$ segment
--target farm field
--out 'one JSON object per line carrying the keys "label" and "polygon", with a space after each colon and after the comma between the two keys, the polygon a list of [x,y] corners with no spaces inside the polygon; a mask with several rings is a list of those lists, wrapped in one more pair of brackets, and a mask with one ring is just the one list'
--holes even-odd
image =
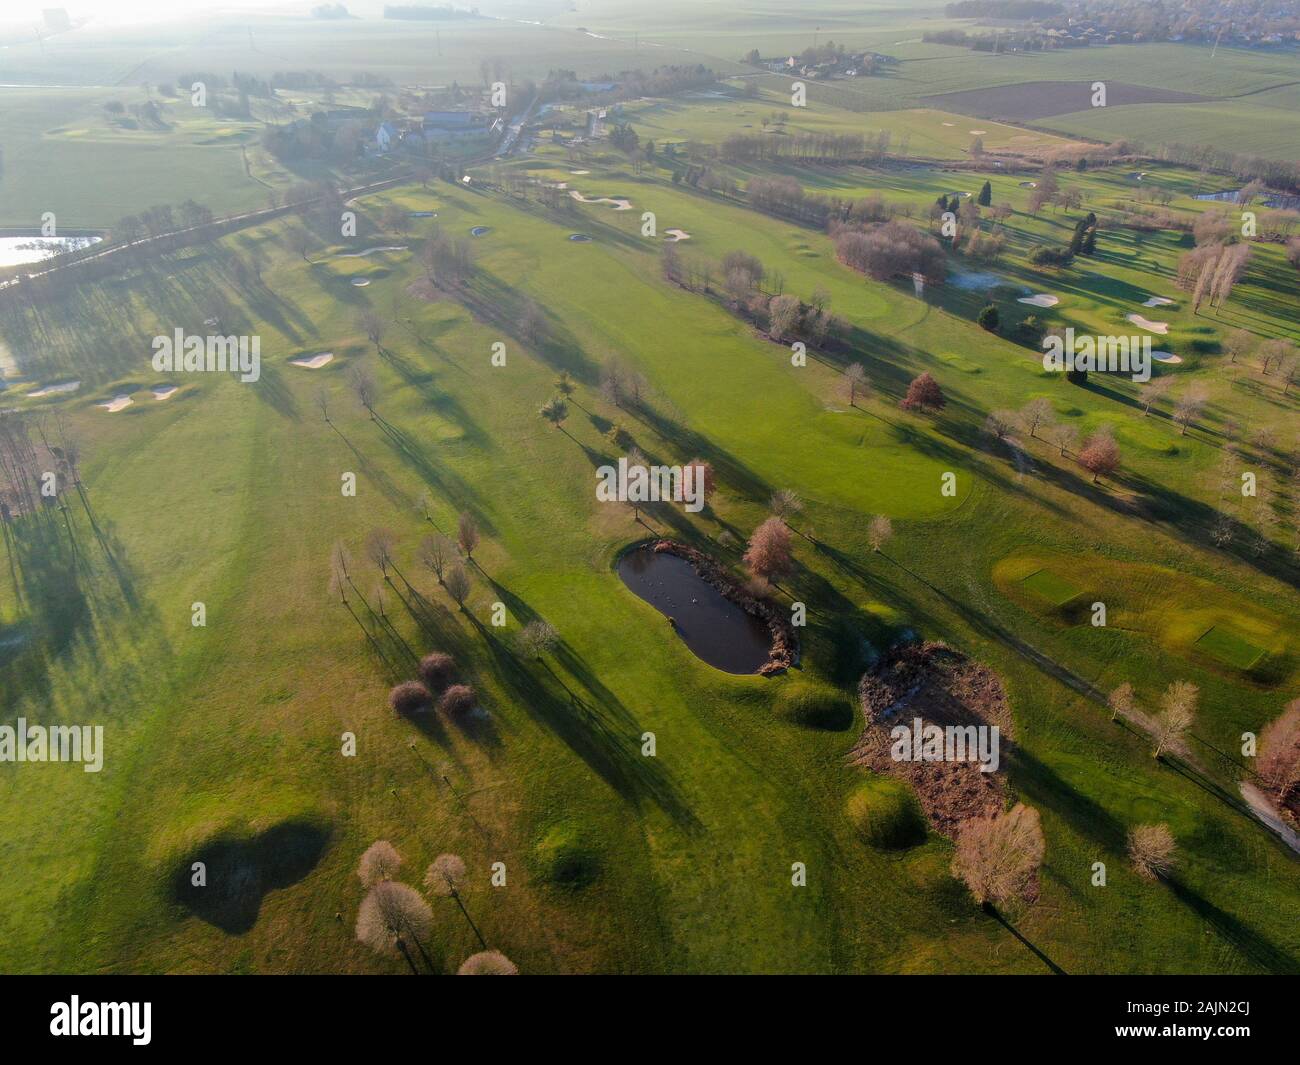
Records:
{"label": "farm field", "polygon": [[[921,41],[933,27],[974,27],[942,9],[826,0],[814,9],[596,0],[571,10],[417,21],[267,15],[72,31],[0,49],[0,228],[30,233],[51,210],[62,227],[103,233],[102,259],[57,256],[0,278],[0,882],[0,973],[454,975],[473,960],[527,974],[1300,975],[1300,854],[1275,762],[1300,756],[1281,726],[1300,713],[1300,238],[1294,213],[1265,206],[1296,188],[1099,142],[1177,140],[1295,161],[1292,68],[1275,52],[1224,46],[1209,68],[1173,42],[994,56]],[[829,38],[901,57],[879,77],[837,80],[794,107],[786,78],[741,63],[748,48],[795,50]],[[989,773],[947,753],[914,775],[864,758],[871,732],[924,719],[991,731],[999,761]],[[198,72],[324,71],[341,84],[255,97],[241,120],[158,95],[158,82]],[[1149,374],[1049,369],[1044,342],[1066,337],[1150,340]],[[101,768],[5,754],[18,725],[103,726]],[[189,198],[222,215],[268,209],[219,231],[120,241],[122,216]],[[529,107],[488,112],[476,157],[400,149],[442,121],[475,122],[496,76]],[[606,496],[613,470],[699,469],[699,501]],[[626,97],[591,85],[654,64],[709,65],[708,87]],[[761,668],[717,669],[702,657],[699,624],[724,646],[737,616],[759,635]],[[326,111],[365,107],[365,145],[340,161]],[[202,363],[226,337],[258,353],[248,380]],[[1058,89],[1114,77],[1115,106],[1093,115]],[[1139,828],[1168,834],[1170,853],[1143,856]],[[121,120],[154,99],[164,120],[147,128]],[[297,119],[301,140],[272,152],[278,125]],[[975,846],[1013,823],[1005,848]],[[884,130],[887,151],[852,145]]]}

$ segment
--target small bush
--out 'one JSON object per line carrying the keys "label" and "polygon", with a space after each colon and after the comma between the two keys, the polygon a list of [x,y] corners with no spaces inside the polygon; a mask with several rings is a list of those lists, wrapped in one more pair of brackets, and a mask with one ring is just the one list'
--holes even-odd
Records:
{"label": "small bush", "polygon": [[977,323],[985,330],[991,332],[996,332],[999,326],[1000,317],[998,309],[995,304],[990,303],[985,305],[980,311],[977,317]]}
{"label": "small bush", "polygon": [[449,687],[443,694],[438,705],[439,711],[450,717],[462,717],[468,714],[478,703],[473,688],[467,685],[456,684]]}
{"label": "small bush", "polygon": [[400,683],[391,689],[389,697],[390,706],[400,716],[409,716],[429,710],[433,702],[433,695],[424,684],[414,681]]}
{"label": "small bush", "polygon": [[555,886],[569,890],[580,890],[593,882],[601,875],[599,855],[582,841],[575,826],[565,823],[553,826],[536,845],[535,854],[542,876]]}
{"label": "small bush", "polygon": [[425,685],[433,692],[440,692],[451,684],[455,678],[456,670],[455,662],[450,655],[438,652],[434,652],[422,657],[419,666],[419,673]]}
{"label": "small bush", "polygon": [[778,717],[800,727],[819,730],[840,731],[850,728],[854,718],[853,704],[847,695],[833,687],[803,682],[795,682],[782,687],[776,698],[775,710]]}
{"label": "small bush", "polygon": [[887,777],[875,777],[866,781],[853,791],[846,802],[845,813],[862,839],[872,846],[883,849],[902,849],[924,842],[927,834],[926,821],[910,788],[901,782]]}

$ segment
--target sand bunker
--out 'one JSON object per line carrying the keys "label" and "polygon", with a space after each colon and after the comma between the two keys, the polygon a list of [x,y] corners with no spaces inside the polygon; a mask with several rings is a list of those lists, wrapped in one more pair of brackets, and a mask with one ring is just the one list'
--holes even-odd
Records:
{"label": "sand bunker", "polygon": [[946,127],[952,127],[956,124],[955,123],[949,122],[943,122],[942,125]]}
{"label": "sand bunker", "polygon": [[577,190],[572,190],[569,195],[580,202],[588,204],[611,204],[615,210],[629,210],[632,206],[631,202],[625,198],[619,197],[607,197],[587,198]]}
{"label": "sand bunker", "polygon": [[592,172],[589,170],[582,169],[580,170],[573,170],[569,173],[574,176],[579,176],[588,175]]}
{"label": "sand bunker", "polygon": [[1153,296],[1144,302],[1143,306],[1150,308],[1155,307],[1172,305],[1176,302],[1172,299],[1158,296]]}
{"label": "sand bunker", "polygon": [[471,236],[480,237],[486,235],[491,231],[490,227],[484,226],[475,226],[470,230]]}
{"label": "sand bunker", "polygon": [[110,413],[114,413],[120,411],[133,404],[133,400],[131,396],[127,394],[118,394],[111,401],[97,404],[97,406],[105,410]]}
{"label": "sand bunker", "polygon": [[332,352],[325,352],[310,356],[303,356],[290,360],[290,364],[296,366],[311,369],[317,369],[324,366],[333,360],[334,356]]}
{"label": "sand bunker", "polygon": [[163,401],[169,398],[179,390],[178,386],[169,385],[157,386],[150,389],[156,401]]}
{"label": "sand bunker", "polygon": [[350,258],[365,257],[378,252],[384,252],[408,250],[408,246],[385,246],[369,248],[361,251],[349,253],[339,253],[334,258]]}
{"label": "sand bunker", "polygon": [[981,130],[973,130],[967,131],[972,135],[978,136],[983,135],[988,131],[980,129]]}
{"label": "sand bunker", "polygon": [[1151,353],[1153,359],[1159,362],[1169,364],[1179,364],[1183,362],[1182,358],[1170,352],[1162,350],[1153,350]]}
{"label": "sand bunker", "polygon": [[351,285],[355,287],[366,287],[371,283],[369,278],[353,278],[350,282]]}
{"label": "sand bunker", "polygon": [[1023,181],[1019,183],[1019,186],[1023,188],[1032,189],[1037,188],[1037,182],[1031,181]]}
{"label": "sand bunker", "polygon": [[673,228],[666,230],[666,234],[665,239],[671,242],[678,242],[691,239],[691,235],[680,229]]}
{"label": "sand bunker", "polygon": [[1044,308],[1056,306],[1060,302],[1058,297],[1048,294],[1037,294],[1026,297],[1018,298],[1018,302]]}
{"label": "sand bunker", "polygon": [[1156,322],[1150,321],[1143,316],[1138,314],[1128,314],[1125,319],[1133,324],[1148,331],[1163,335],[1167,334],[1168,330],[1168,323],[1164,322]]}
{"label": "sand bunker", "polygon": [[47,385],[28,393],[28,398],[40,398],[52,395],[69,393],[78,389],[82,383],[78,380],[51,385]]}

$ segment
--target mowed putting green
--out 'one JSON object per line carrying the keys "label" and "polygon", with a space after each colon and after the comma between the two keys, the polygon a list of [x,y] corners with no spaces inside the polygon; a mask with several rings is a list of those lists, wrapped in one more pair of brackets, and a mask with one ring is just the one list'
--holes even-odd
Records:
{"label": "mowed putting green", "polygon": [[1266,655],[1266,651],[1226,625],[1215,625],[1205,632],[1194,644],[1197,649],[1209,654],[1221,662],[1234,668],[1247,671],[1255,668]]}
{"label": "mowed putting green", "polygon": [[1072,582],[1049,569],[1044,568],[1036,571],[1023,579],[1022,584],[1033,593],[1055,606],[1062,607],[1068,604],[1083,594],[1083,589]]}

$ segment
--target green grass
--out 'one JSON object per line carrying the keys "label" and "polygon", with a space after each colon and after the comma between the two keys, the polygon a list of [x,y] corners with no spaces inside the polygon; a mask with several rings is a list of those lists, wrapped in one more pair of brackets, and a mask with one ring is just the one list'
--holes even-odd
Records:
{"label": "green grass", "polygon": [[1022,580],[1024,586],[1053,605],[1059,607],[1064,606],[1082,594],[1083,590],[1067,579],[1047,569],[1039,569]]}
{"label": "green grass", "polygon": [[[529,972],[1042,972],[1041,964],[950,879],[951,843],[934,835],[901,853],[865,845],[849,813],[875,817],[877,782],[846,764],[857,730],[792,727],[782,707],[846,706],[862,670],[905,630],[950,642],[1003,676],[1021,737],[1006,770],[1018,798],[1041,811],[1048,846],[1040,901],[1016,919],[1020,932],[1067,972],[1268,972],[1300,966],[1294,861],[1257,823],[1165,765],[1081,692],[1133,682],[1146,706],[1175,678],[1202,687],[1198,735],[1227,750],[1278,713],[1298,675],[1293,571],[1209,543],[1224,421],[1284,428],[1295,404],[1249,366],[1229,384],[1212,347],[1176,371],[1215,388],[1207,423],[1182,437],[1162,409],[1143,419],[1128,381],[1073,386],[1044,376],[1034,353],[972,324],[983,294],[866,282],[838,264],[825,234],[768,218],[596,155],[588,168],[545,150],[541,158],[584,194],[625,193],[634,211],[577,205],[554,216],[536,204],[444,185],[365,199],[358,249],[387,242],[370,221],[385,202],[440,211],[436,224],[453,236],[487,225],[467,289],[426,304],[406,295],[421,269],[411,252],[360,261],[295,257],[277,223],[151,263],[0,318],[0,338],[31,380],[83,379],[82,391],[49,402],[4,395],[5,406],[60,411],[82,443],[91,516],[72,498],[66,530],[54,514],[0,563],[0,714],[107,726],[105,770],[0,765],[0,839],[19,873],[0,878],[0,961],[6,971],[400,972],[356,943],[357,858],[374,839],[392,840],[414,885],[438,853],[461,853],[470,869],[463,901],[487,940]],[[693,541],[732,567],[779,487],[802,494],[794,568],[778,600],[808,605],[799,672],[784,678],[733,677],[708,668],[621,587],[612,561],[648,530]],[[638,236],[642,210],[693,234],[682,254],[716,259],[736,247],[760,256],[800,296],[821,285],[852,330],[852,346],[797,366],[715,300],[665,283],[656,242]],[[994,178],[995,200],[1017,207],[1004,272],[1011,282],[1064,297],[1044,319],[1094,329],[1121,321],[1140,294],[1167,293],[1181,244],[1169,233],[1135,240],[1105,230],[1099,260],[1058,276],[1030,269],[1027,250],[1072,228],[1069,214],[1028,216],[1015,179]],[[146,359],[153,332],[196,319],[214,291],[264,344],[261,382],[177,376],[182,393],[109,415],[93,405],[119,388],[156,384]],[[252,926],[231,932],[177,898],[177,869],[217,845],[244,861],[301,824],[329,829],[311,865],[261,894]],[[660,505],[633,516],[595,501],[592,470],[612,456],[605,430],[617,420],[653,460],[710,459],[720,490],[700,516]],[[1097,487],[1050,443],[1018,434],[1031,470],[980,430],[987,412],[1042,396],[1083,432],[1111,423],[1125,450],[1122,475]],[[1294,275],[1265,248],[1220,316],[1171,309],[1171,343],[1214,342],[1229,325],[1295,333]],[[465,726],[417,727],[387,710],[386,689],[433,648],[453,654],[488,715]],[[1181,844],[1177,894],[1117,872],[1104,892],[1090,887],[1092,862],[1121,870],[1128,826],[1167,820]],[[465,612],[418,562],[419,540],[469,510],[483,529]],[[806,174],[808,184],[927,204],[963,175],[847,168]],[[387,604],[373,645],[328,589],[330,548],[350,544],[361,594]],[[1069,624],[1024,585],[1046,570],[1107,602],[1108,626]],[[452,901],[438,900],[431,952],[449,972],[480,946]],[[599,393],[599,367],[616,355],[652,385],[644,410],[616,410]],[[1249,682],[1194,649],[1213,627],[1269,652]],[[897,409],[909,378],[929,369],[950,398],[943,415],[919,418]],[[543,663],[520,658],[510,638],[531,618],[547,619],[563,638]],[[385,586],[361,546],[377,525],[395,530],[399,575]],[[563,369],[577,385],[563,432],[536,416]],[[1068,176],[1099,208],[1132,194],[1118,174]],[[512,332],[525,298],[545,308],[552,341],[531,346]],[[852,360],[866,365],[873,394],[844,410],[839,371]],[[378,421],[350,397],[353,367],[376,376]],[[238,289],[230,264],[236,249],[263,263],[265,285]],[[355,317],[370,308],[389,322],[382,354],[360,334]],[[879,555],[866,542],[867,522],[886,513],[897,534]],[[294,355],[330,350],[337,359],[317,372],[285,365]],[[1159,167],[1185,198],[1197,176]],[[436,222],[423,218],[395,243],[420,241]],[[208,627],[190,626],[192,603],[206,603]],[[808,887],[791,886],[791,863],[805,863]],[[364,290],[346,283],[354,265],[373,280]],[[940,495],[943,473],[957,475],[958,496]],[[491,887],[493,863],[505,863],[507,887]],[[357,474],[358,496],[340,493],[343,474]]]}
{"label": "green grass", "polygon": [[1241,635],[1224,626],[1217,625],[1212,627],[1196,640],[1195,646],[1230,666],[1245,671],[1253,669],[1266,654],[1265,650],[1255,645]]}
{"label": "green grass", "polygon": [[915,796],[907,785],[887,777],[873,776],[856,787],[850,795],[845,806],[846,815],[863,841],[874,847],[886,850],[895,850],[908,848],[924,841],[927,833],[927,824]]}

